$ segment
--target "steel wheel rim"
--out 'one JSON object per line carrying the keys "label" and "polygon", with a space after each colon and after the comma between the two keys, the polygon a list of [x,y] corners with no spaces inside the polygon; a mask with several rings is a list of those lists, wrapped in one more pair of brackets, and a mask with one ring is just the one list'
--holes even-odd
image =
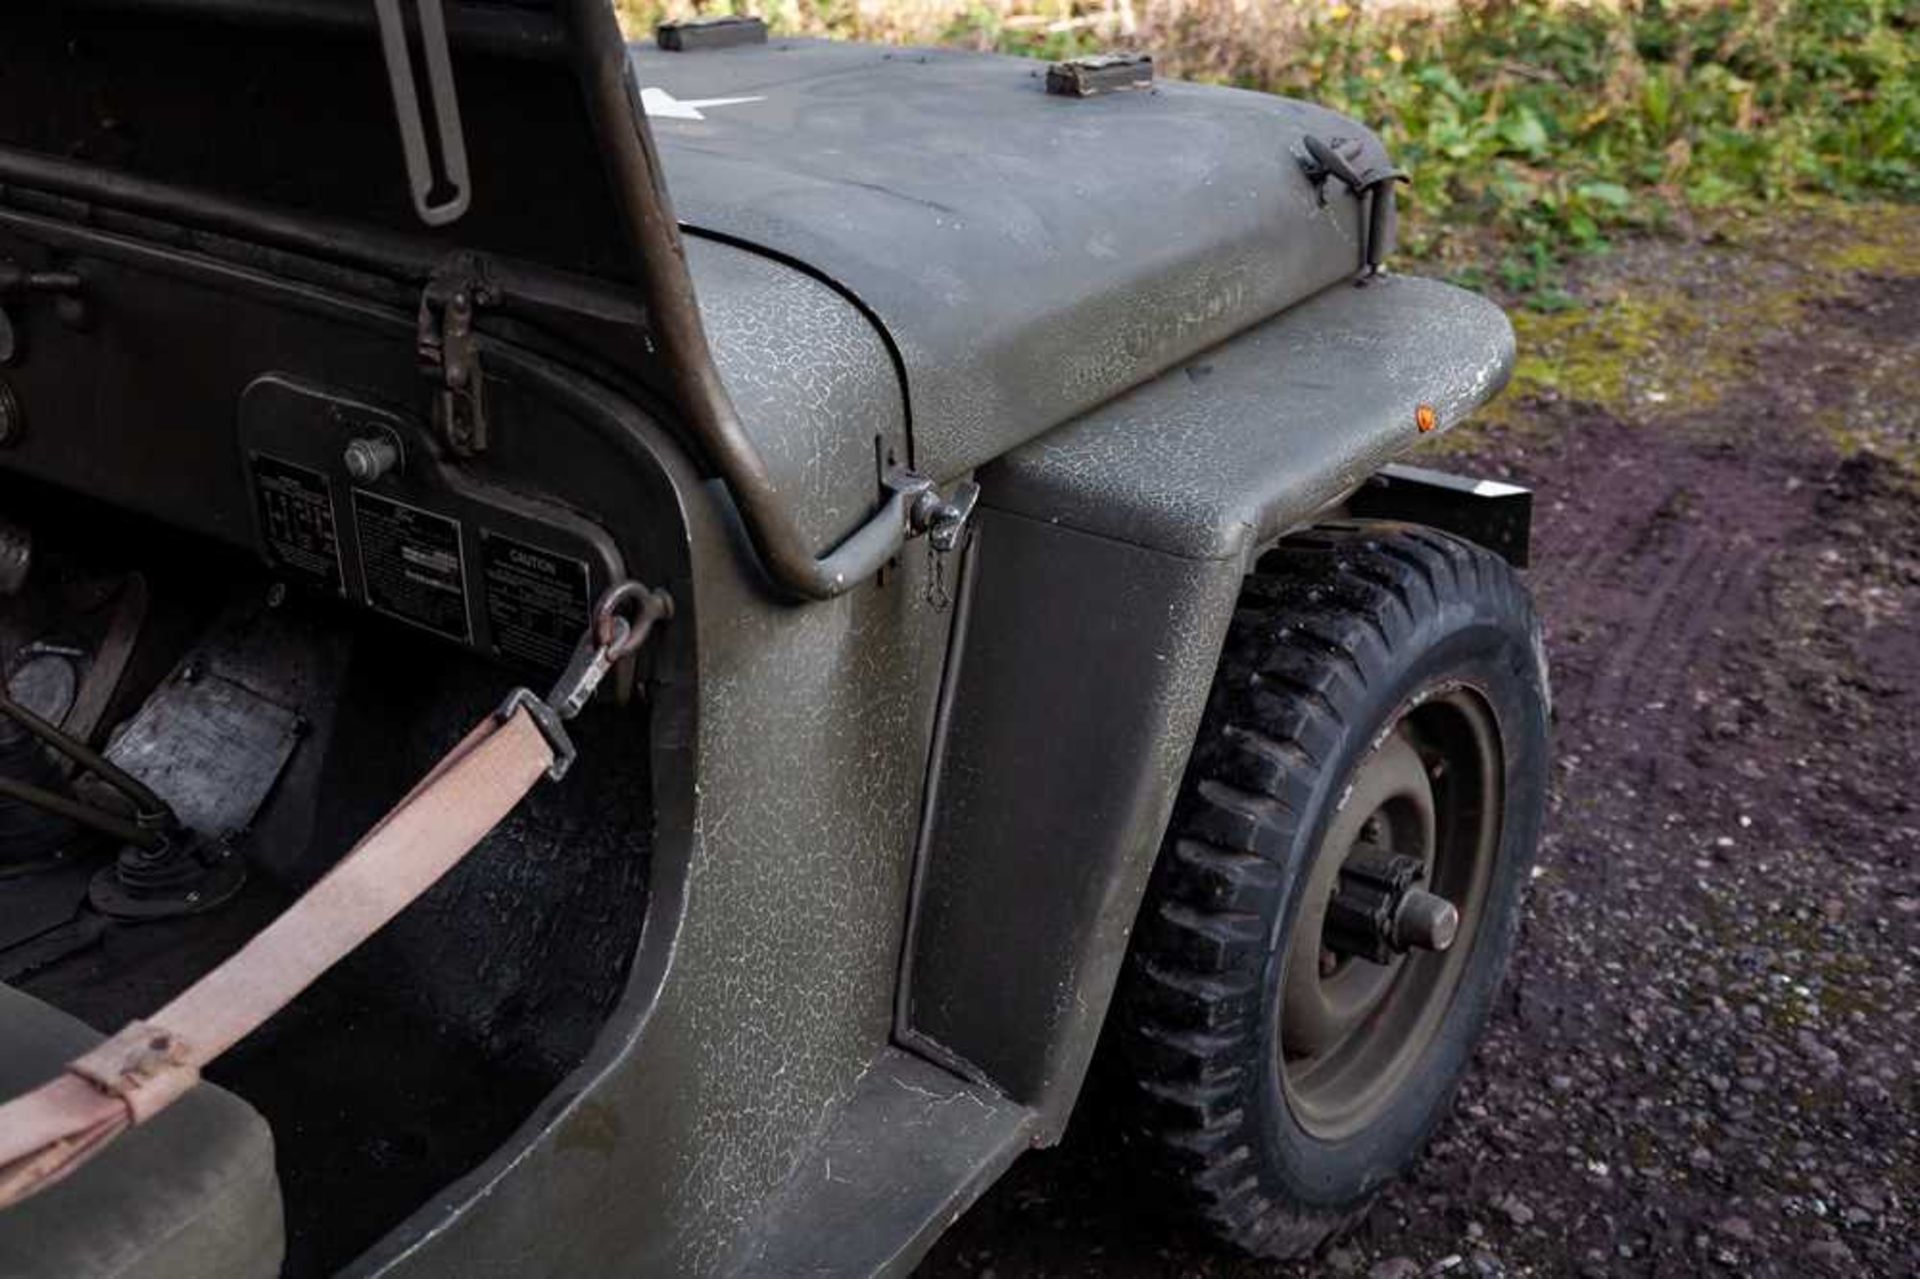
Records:
{"label": "steel wheel rim", "polygon": [[[1433,688],[1403,708],[1352,772],[1340,810],[1333,816],[1310,865],[1282,974],[1276,1029],[1276,1067],[1288,1107],[1301,1127],[1322,1140],[1342,1140],[1367,1127],[1389,1106],[1441,1029],[1477,940],[1500,838],[1503,767],[1497,720],[1484,695],[1468,685]],[[1370,843],[1423,861],[1427,887],[1452,902],[1461,917],[1456,938],[1445,952],[1410,951],[1383,965],[1353,956],[1330,964],[1323,933],[1329,899],[1356,844]]]}

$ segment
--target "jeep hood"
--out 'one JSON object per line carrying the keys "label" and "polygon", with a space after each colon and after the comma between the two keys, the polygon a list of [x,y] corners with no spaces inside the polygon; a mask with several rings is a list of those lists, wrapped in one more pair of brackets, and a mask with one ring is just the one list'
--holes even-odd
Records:
{"label": "jeep hood", "polygon": [[633,59],[677,214],[688,233],[746,244],[801,265],[849,294],[881,324],[902,365],[917,467],[943,477],[971,468],[1357,272],[1361,250],[1357,203],[1335,182],[1324,204],[1299,165],[1305,135],[1354,137],[1359,126],[1315,106],[1250,92],[1163,81],[1151,89],[1080,99],[1046,94],[1044,64],[1017,58],[804,41],[684,53],[635,46]]}
{"label": "jeep hood", "polygon": [[[912,464],[942,480],[979,465],[1355,274],[1362,258],[1361,203],[1334,181],[1321,194],[1299,166],[1309,139],[1358,138],[1365,130],[1325,110],[1263,94],[1173,82],[1085,99],[1048,95],[1044,63],[996,56],[803,40],[691,52],[629,49],[675,213],[694,243],[687,255],[729,387],[742,367],[792,354],[725,347],[716,321],[756,305],[739,272],[714,270],[716,241],[823,280],[863,311],[890,348],[904,397]],[[631,279],[632,258],[548,3],[451,4],[460,106],[473,163],[472,206],[457,222],[423,228],[415,216],[368,0],[34,0],[9,15],[9,74],[0,78],[0,145],[34,156],[331,221],[339,234],[273,216],[334,253],[372,255],[390,230],[413,244],[539,263],[616,285]],[[836,318],[807,359],[786,369],[798,396],[866,356],[835,345]],[[759,439],[802,431],[742,388]]]}

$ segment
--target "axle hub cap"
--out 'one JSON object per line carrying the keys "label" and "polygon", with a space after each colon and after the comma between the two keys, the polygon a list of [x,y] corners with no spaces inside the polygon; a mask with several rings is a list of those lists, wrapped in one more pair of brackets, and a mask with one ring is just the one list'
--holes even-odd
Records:
{"label": "axle hub cap", "polygon": [[1370,844],[1357,845],[1340,868],[1339,881],[1329,902],[1323,933],[1324,945],[1338,956],[1361,958],[1382,965],[1411,949],[1443,951],[1452,943],[1460,925],[1458,911],[1445,899],[1419,886],[1426,876],[1426,863],[1422,857],[1391,853]]}

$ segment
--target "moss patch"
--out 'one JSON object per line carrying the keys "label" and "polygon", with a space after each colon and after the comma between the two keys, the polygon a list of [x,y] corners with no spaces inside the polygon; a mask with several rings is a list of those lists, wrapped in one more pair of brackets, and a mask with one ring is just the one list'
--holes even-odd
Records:
{"label": "moss patch", "polygon": [[1599,405],[1621,417],[1634,418],[1696,410],[1714,403],[1741,370],[1738,340],[1721,340],[1725,331],[1689,297],[1670,287],[1653,287],[1646,290],[1624,292],[1580,310],[1548,314],[1521,312],[1514,317],[1519,350],[1511,392],[1513,398],[1566,399]]}
{"label": "moss patch", "polygon": [[1920,374],[1912,343],[1877,341],[1859,361],[1849,358],[1848,326],[1889,293],[1911,291],[1904,281],[1920,278],[1920,206],[1803,202],[1764,217],[1732,216],[1687,240],[1647,238],[1591,263],[1575,287],[1581,306],[1560,312],[1514,311],[1519,353],[1510,391],[1482,415],[1503,430],[1527,431],[1532,407],[1556,401],[1585,402],[1627,422],[1649,424],[1701,420],[1732,397],[1791,399],[1843,453],[1867,449],[1892,459],[1907,473],[1920,475],[1920,430],[1910,426],[1904,404]]}
{"label": "moss patch", "polygon": [[1920,277],[1920,206],[1882,203],[1850,204],[1826,201],[1803,206],[1803,216],[1777,220],[1772,225],[1813,232],[1812,237],[1796,237],[1797,242],[1809,250],[1813,262],[1821,270],[1837,274]]}

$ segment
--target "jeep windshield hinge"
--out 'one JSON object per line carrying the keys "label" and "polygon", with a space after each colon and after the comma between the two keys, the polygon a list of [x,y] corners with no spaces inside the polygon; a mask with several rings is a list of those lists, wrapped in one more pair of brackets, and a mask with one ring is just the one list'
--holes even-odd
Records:
{"label": "jeep windshield hinge", "polygon": [[979,485],[969,480],[956,485],[951,496],[943,496],[929,482],[909,470],[892,481],[890,487],[899,487],[903,484],[913,491],[913,500],[909,510],[908,538],[927,535],[931,549],[940,555],[952,552],[960,545],[980,496]]}
{"label": "jeep windshield hinge", "polygon": [[423,371],[439,383],[434,423],[456,456],[471,456],[485,451],[488,444],[483,372],[474,321],[477,309],[498,303],[500,294],[482,258],[461,253],[437,268],[423,291],[418,313],[417,352]]}
{"label": "jeep windshield hinge", "polygon": [[1324,139],[1309,134],[1301,139],[1306,153],[1298,158],[1302,170],[1315,187],[1321,206],[1327,205],[1327,180],[1336,178],[1362,206],[1359,279],[1364,283],[1378,274],[1386,256],[1392,252],[1397,238],[1397,213],[1396,184],[1408,181],[1407,173],[1394,166],[1383,145],[1370,134],[1355,138],[1339,137]]}

